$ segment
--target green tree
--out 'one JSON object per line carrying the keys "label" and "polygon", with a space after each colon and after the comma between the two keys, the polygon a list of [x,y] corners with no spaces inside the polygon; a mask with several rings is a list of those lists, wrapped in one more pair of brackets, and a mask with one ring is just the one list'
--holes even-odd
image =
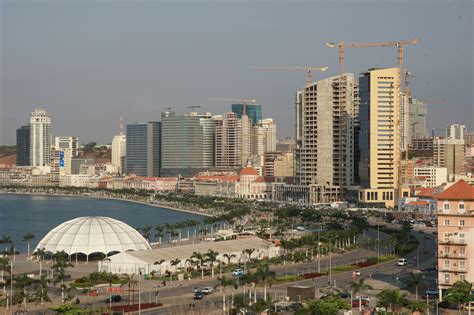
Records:
{"label": "green tree", "polygon": [[36,304],[40,304],[43,306],[45,301],[46,302],[51,302],[51,300],[48,294],[48,288],[49,280],[48,280],[46,275],[42,275],[39,279],[35,281],[35,289],[34,300]]}
{"label": "green tree", "polygon": [[222,256],[227,259],[227,265],[230,265],[230,263],[232,259],[232,258],[236,258],[236,255],[234,254],[229,254],[227,253]]}
{"label": "green tree", "polygon": [[1,278],[3,285],[3,290],[5,290],[6,281],[5,276],[5,272],[6,272],[10,273],[11,269],[10,263],[10,259],[7,257],[0,257],[0,262]]}
{"label": "green tree", "polygon": [[142,231],[142,236],[149,242],[150,242],[151,236],[151,232],[152,226],[148,225],[146,225],[141,229]]}
{"label": "green tree", "polygon": [[2,238],[0,240],[0,244],[4,244],[5,246],[5,250],[3,256],[5,256],[7,251],[8,245],[12,244],[12,241],[11,236],[6,235],[2,235]]}
{"label": "green tree", "polygon": [[354,296],[358,294],[356,293],[363,291],[361,290],[367,289],[371,290],[372,288],[373,287],[365,283],[365,278],[361,278],[357,281],[355,281],[350,283],[350,287],[352,288],[352,292]]}
{"label": "green tree", "polygon": [[419,294],[419,289],[423,286],[425,282],[421,273],[415,273],[411,272],[406,280],[404,280],[406,286],[411,290],[415,289],[415,300],[418,300]]}
{"label": "green tree", "polygon": [[164,238],[163,226],[162,226],[158,224],[158,225],[155,226],[155,232],[156,230],[155,236],[160,244],[161,244],[162,240],[163,236]]}
{"label": "green tree", "polygon": [[453,286],[447,290],[446,294],[445,299],[450,306],[457,307],[460,313],[465,304],[470,301],[470,295],[472,288],[472,284],[466,281],[458,281],[453,284]]}
{"label": "green tree", "polygon": [[41,249],[37,249],[35,253],[33,254],[39,258],[39,275],[41,278],[42,274],[42,262],[45,256],[46,256],[46,252],[44,248],[39,248]]}
{"label": "green tree", "polygon": [[64,304],[65,300],[65,295],[67,288],[65,285],[65,282],[69,277],[66,272],[66,268],[72,267],[73,265],[67,260],[68,256],[64,251],[60,251],[62,252],[56,252],[53,256],[54,263],[52,267],[56,274],[55,275],[55,279],[53,283],[55,284],[59,282],[61,283],[61,300]]}
{"label": "green tree", "polygon": [[204,269],[203,262],[205,258],[205,257],[202,253],[198,252],[195,251],[190,258],[193,259],[197,259],[195,260],[199,261],[200,266],[201,270],[201,279],[203,279],[204,275]]}
{"label": "green tree", "polygon": [[395,314],[399,314],[401,310],[404,306],[408,304],[408,302],[406,298],[406,294],[402,294],[399,288],[395,289],[385,289],[379,293],[377,295],[378,302],[377,305],[385,308],[388,313],[389,307]]}
{"label": "green tree", "polygon": [[23,237],[23,241],[26,242],[27,242],[27,254],[29,258],[30,256],[30,242],[35,236],[31,233],[30,232],[26,233]]}
{"label": "green tree", "polygon": [[165,261],[165,259],[160,259],[162,260],[156,261],[155,260],[154,265],[158,265],[160,266],[160,270],[159,275],[161,275],[161,266]]}
{"label": "green tree", "polygon": [[351,307],[348,302],[340,298],[333,296],[317,300],[311,300],[307,301],[307,305],[310,311],[316,314],[333,315],[337,315],[340,310],[349,310]]}
{"label": "green tree", "polygon": [[419,312],[425,312],[428,310],[429,306],[429,305],[426,304],[426,302],[419,300],[421,301],[414,300],[416,301],[411,301],[407,306],[408,309],[410,309],[410,311],[414,312],[418,311]]}
{"label": "green tree", "polygon": [[217,260],[219,253],[216,251],[209,249],[205,254],[205,260],[209,262],[210,263],[211,271],[211,277],[214,278],[214,265]]}

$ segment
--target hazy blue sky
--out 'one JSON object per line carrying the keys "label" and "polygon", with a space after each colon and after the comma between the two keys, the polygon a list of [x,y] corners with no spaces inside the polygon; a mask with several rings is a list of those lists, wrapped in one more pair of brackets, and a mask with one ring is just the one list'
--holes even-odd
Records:
{"label": "hazy blue sky", "polygon": [[[230,105],[208,100],[213,97],[235,98],[252,97],[264,106],[264,116],[274,118],[278,124],[279,136],[294,135],[294,92],[305,84],[305,73],[256,71],[247,67],[257,65],[302,65],[329,66],[329,72],[315,74],[315,79],[338,74],[337,50],[324,47],[326,41],[388,41],[420,37],[419,45],[406,48],[406,64],[416,77],[412,79],[412,95],[429,100],[447,99],[444,104],[437,102],[429,105],[429,128],[440,128],[452,123],[462,123],[474,128],[473,98],[473,1],[465,1],[271,1],[43,1],[1,0],[1,69],[0,144],[15,144],[15,128],[28,122],[30,112],[36,107],[46,108],[53,116],[53,135],[77,135],[83,141],[110,142],[111,137],[118,132],[118,113],[123,112],[125,122],[144,120],[158,120],[164,106],[171,106],[179,113],[185,112],[188,105],[201,105],[203,110],[220,113],[230,110]],[[357,74],[370,67],[396,66],[396,48],[350,49],[346,55],[346,70]]]}

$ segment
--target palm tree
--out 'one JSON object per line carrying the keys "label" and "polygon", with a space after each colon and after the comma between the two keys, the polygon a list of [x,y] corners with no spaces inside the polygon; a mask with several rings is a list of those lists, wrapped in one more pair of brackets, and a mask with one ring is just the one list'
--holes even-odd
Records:
{"label": "palm tree", "polygon": [[194,251],[191,257],[192,259],[195,258],[198,262],[199,260],[201,271],[201,278],[202,280],[204,276],[204,272],[203,265],[204,255],[202,253]]}
{"label": "palm tree", "polygon": [[385,289],[377,294],[378,302],[378,306],[384,307],[387,313],[389,307],[395,314],[399,314],[401,309],[405,306],[408,302],[406,298],[406,294],[402,294],[398,288],[394,289]]}
{"label": "palm tree", "polygon": [[172,241],[172,236],[174,233],[174,225],[169,223],[165,223],[166,231],[167,234],[169,234],[169,242]]}
{"label": "palm tree", "polygon": [[231,262],[232,258],[236,258],[237,256],[234,254],[227,254],[227,253],[222,256],[225,257],[227,260],[227,264],[230,265],[230,260]]}
{"label": "palm tree", "polygon": [[219,282],[222,295],[224,311],[225,313],[225,307],[226,303],[225,298],[225,287],[230,286],[236,286],[234,279],[226,279],[226,277],[224,275],[223,277],[219,277],[217,278]]}
{"label": "palm tree", "polygon": [[42,262],[46,254],[45,248],[40,248],[39,250],[38,248],[34,254],[35,256],[39,257],[39,275],[41,278],[42,274]]}
{"label": "palm tree", "polygon": [[162,226],[158,224],[158,225],[155,226],[155,230],[156,232],[155,236],[160,244],[161,244],[162,240],[162,239],[164,236],[163,230],[163,226]]}
{"label": "palm tree", "polygon": [[[177,273],[177,266],[180,264],[181,260],[177,258],[175,259],[170,261],[170,266],[174,266],[175,268],[175,273]],[[170,279],[171,277],[171,272],[170,274]]]}
{"label": "palm tree", "polygon": [[165,259],[161,259],[160,261],[156,261],[155,260],[154,265],[158,265],[160,266],[160,270],[159,275],[161,275],[161,266],[165,261]]}
{"label": "palm tree", "polygon": [[422,285],[424,285],[425,282],[421,273],[415,273],[411,272],[410,274],[409,272],[408,278],[404,281],[406,285],[410,290],[415,289],[415,299],[417,302],[419,294],[419,290]]}
{"label": "palm tree", "polygon": [[142,228],[142,234],[145,239],[149,242],[150,242],[151,234],[151,232],[152,226],[148,225],[144,225],[146,226]]}
{"label": "palm tree", "polygon": [[[134,295],[135,297],[134,291],[135,285],[139,282],[133,278],[135,274],[130,275],[128,274],[123,274],[123,276],[124,276],[128,286],[128,295],[129,305],[135,304],[134,303]],[[130,297],[132,290],[133,292],[133,294],[131,298]]]}
{"label": "palm tree", "polygon": [[2,238],[0,240],[0,244],[5,244],[5,251],[3,255],[5,256],[6,254],[8,245],[12,243],[12,241],[11,236],[6,235],[2,235]]}
{"label": "palm tree", "polygon": [[53,255],[53,259],[55,262],[52,267],[55,272],[56,270],[56,277],[54,281],[54,285],[55,284],[59,282],[61,283],[61,300],[63,303],[65,302],[64,295],[66,287],[64,284],[64,281],[67,280],[68,276],[66,273],[66,268],[74,266],[67,260],[67,254],[63,251],[59,252],[57,252]]}
{"label": "palm tree", "polygon": [[365,278],[362,278],[357,281],[352,282],[351,281],[350,286],[352,289],[352,293],[354,296],[359,292],[365,289],[372,289],[372,286],[365,284]]}
{"label": "palm tree", "polygon": [[46,275],[42,275],[39,280],[36,280],[35,301],[36,304],[40,304],[43,306],[44,302],[51,302],[51,300],[48,294],[48,286],[49,280],[48,280]]}
{"label": "palm tree", "polygon": [[30,232],[26,233],[23,237],[23,241],[26,242],[27,242],[27,254],[29,258],[30,256],[30,242],[35,236],[31,233]]}
{"label": "palm tree", "polygon": [[4,275],[5,271],[8,272],[10,272],[11,271],[9,262],[10,262],[9,258],[5,257],[0,257],[0,262],[1,278],[3,285],[3,291],[5,292],[6,287],[6,283]]}
{"label": "palm tree", "polygon": [[219,253],[210,249],[209,249],[207,253],[205,255],[205,260],[210,262],[211,270],[211,277],[214,278],[214,264],[217,260]]}

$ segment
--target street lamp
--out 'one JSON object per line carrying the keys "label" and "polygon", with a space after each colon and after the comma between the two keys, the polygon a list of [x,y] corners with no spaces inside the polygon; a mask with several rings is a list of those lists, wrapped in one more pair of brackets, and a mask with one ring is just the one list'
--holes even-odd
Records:
{"label": "street lamp", "polygon": [[332,279],[332,259],[331,261],[332,254],[331,250],[332,240],[334,240],[339,237],[337,236],[333,236],[335,237],[326,238],[328,237],[321,237],[324,239],[328,240],[329,244],[329,266],[328,281],[328,285],[331,285]]}

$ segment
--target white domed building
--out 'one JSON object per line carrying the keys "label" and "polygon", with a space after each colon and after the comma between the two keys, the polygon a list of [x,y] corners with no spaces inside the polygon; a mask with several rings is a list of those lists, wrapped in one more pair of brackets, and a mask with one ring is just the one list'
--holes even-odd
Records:
{"label": "white domed building", "polygon": [[40,241],[35,250],[43,249],[47,252],[54,253],[63,251],[69,255],[76,255],[81,254],[86,255],[87,261],[91,254],[101,253],[107,256],[118,252],[148,250],[152,248],[144,237],[133,228],[121,221],[109,217],[91,216],[86,217],[80,217],[63,223],[53,229]]}

